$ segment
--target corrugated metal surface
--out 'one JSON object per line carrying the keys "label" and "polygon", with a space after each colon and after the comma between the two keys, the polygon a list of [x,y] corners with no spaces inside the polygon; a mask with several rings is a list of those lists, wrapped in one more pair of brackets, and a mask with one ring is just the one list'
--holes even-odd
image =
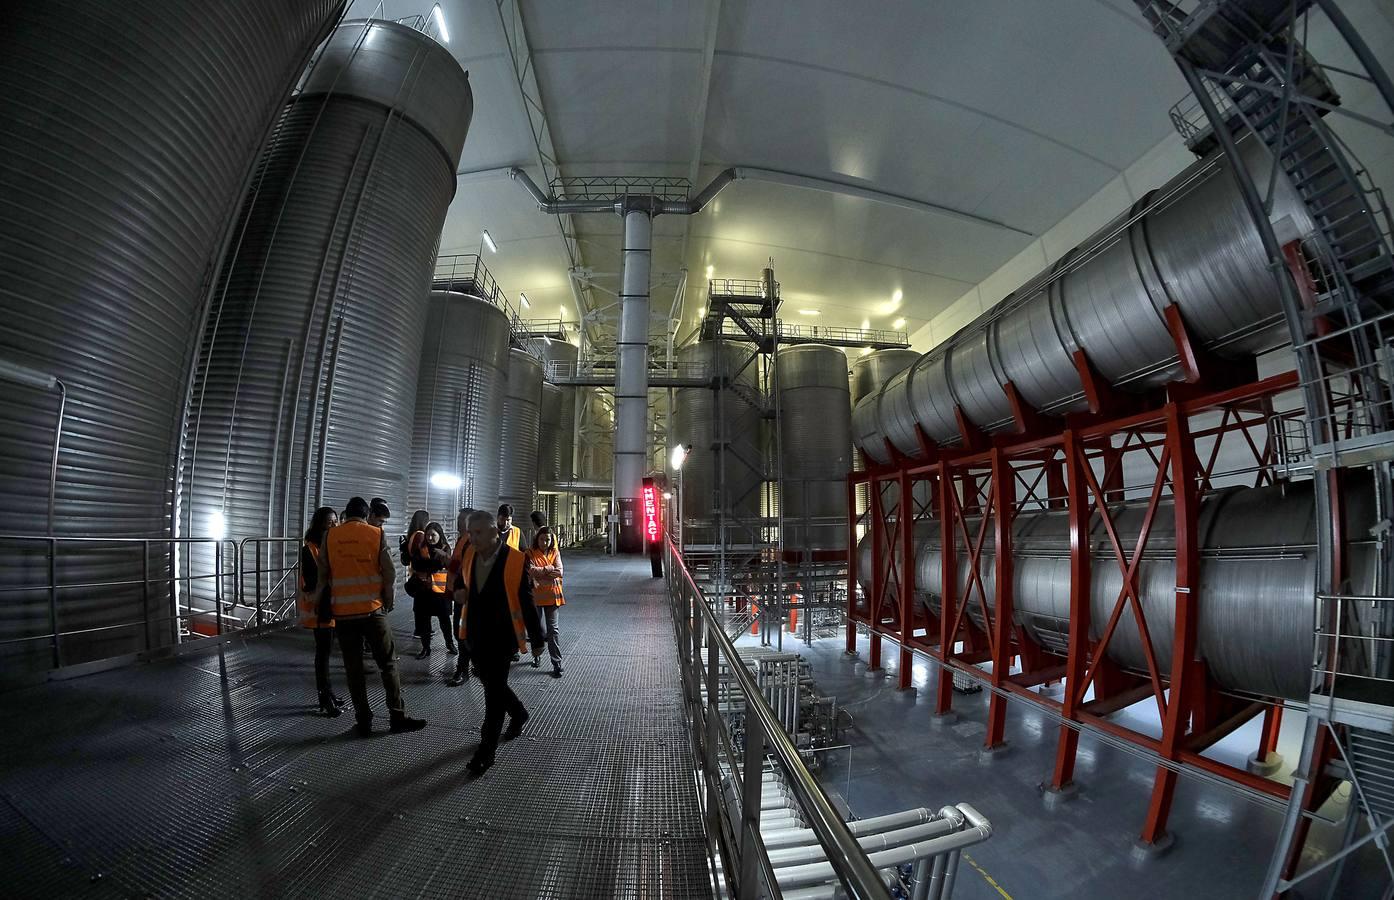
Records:
{"label": "corrugated metal surface", "polygon": [[[538,484],[549,485],[572,478],[574,473],[573,461],[577,392],[589,393],[587,388],[551,386],[544,395],[539,453]],[[562,371],[573,371],[579,356],[579,349],[569,342],[556,340],[538,340],[530,342],[530,350],[543,361],[544,366],[560,366]],[[549,400],[553,390],[559,393]]]}
{"label": "corrugated metal surface", "polygon": [[[316,43],[343,6],[342,0],[243,0],[210,5],[161,0],[58,0],[48,3],[6,3],[0,17],[0,310],[0,358],[58,376],[70,390],[58,476],[56,528],[61,535],[161,537],[170,532],[176,434],[208,278],[242,198],[246,178],[273,118]],[[9,532],[44,534],[55,395],[6,383],[0,389],[0,486]],[[157,588],[147,603],[138,589],[65,591],[60,598],[60,629],[96,628],[168,614],[168,598]],[[112,582],[142,579],[139,548],[102,554],[64,553],[59,580]],[[35,595],[7,593],[0,639],[48,632],[47,592]],[[107,631],[65,642],[65,663],[137,650],[145,643],[144,629]],[[0,584],[10,586],[48,582],[41,555],[6,546]],[[47,646],[7,647],[2,665],[12,671],[49,664]],[[157,549],[151,565],[158,575],[168,557]]]}
{"label": "corrugated metal surface", "polygon": [[[303,92],[287,106],[266,160],[259,190],[248,199],[237,256],[228,268],[207,329],[192,405],[181,517],[186,532],[200,534],[215,511],[224,512],[230,537],[298,534],[311,509],[322,504],[340,508],[352,496],[383,497],[404,524],[419,366],[435,247],[455,185],[455,169],[473,105],[467,77],[447,51],[422,33],[397,24],[353,22],[336,28]],[[441,120],[436,110],[452,105],[455,119]]]}
{"label": "corrugated metal surface", "polygon": [[[510,331],[506,314],[485,300],[464,294],[435,292],[430,294],[425,335],[421,347],[409,491],[409,509],[425,508],[447,528],[453,528],[456,510],[464,506],[493,511],[498,502],[499,466],[498,447],[503,432]],[[431,476],[440,473],[455,475],[462,481],[457,491],[432,486]]]}
{"label": "corrugated metal surface", "polygon": [[784,520],[784,549],[845,549],[847,542],[846,477],[851,468],[851,407],[846,353],[836,347],[808,344],[781,348],[776,359],[777,385],[780,400],[781,462],[780,498]]}
{"label": "corrugated metal surface", "polygon": [[[759,408],[733,389],[716,391],[706,388],[683,388],[676,390],[673,417],[675,440],[692,448],[682,468],[683,516],[686,522],[698,521],[713,524],[683,528],[686,544],[713,544],[720,537],[714,526],[718,502],[727,507],[733,519],[748,521],[760,517],[763,473],[753,467],[763,465],[765,430]],[[750,354],[749,348],[728,342],[700,341],[677,350],[675,357],[680,364],[705,364],[707,371],[724,373],[752,395],[759,390],[753,363],[737,373]],[[717,437],[717,418],[719,410],[724,418],[726,439],[733,449],[726,454],[726,497],[717,499],[719,452],[713,445]],[[728,539],[736,543],[747,543],[750,539],[745,529],[734,525]]]}
{"label": "corrugated metal surface", "polygon": [[542,362],[526,351],[515,348],[509,352],[507,387],[503,416],[504,425],[498,450],[500,460],[498,498],[500,504],[509,503],[514,506],[516,518],[526,524],[528,513],[532,511],[536,489],[543,380]]}
{"label": "corrugated metal surface", "polygon": [[[1249,354],[1274,347],[1284,340],[1281,314],[1264,253],[1223,156],[1217,155],[1196,164],[1138,202],[1008,299],[1000,317],[975,322],[926,355],[909,373],[889,382],[874,411],[868,398],[861,401],[868,408],[856,418],[858,440],[874,446],[887,437],[907,456],[921,457],[913,432],[916,423],[938,444],[957,443],[956,404],[967,420],[992,433],[1012,425],[1004,387],[1009,380],[1032,407],[1059,415],[1080,408],[1081,384],[1071,355],[1080,349],[1107,382],[1129,391],[1155,387],[1177,378],[1181,370],[1165,317],[1166,308],[1175,304],[1196,340],[1222,357]],[[1285,177],[1277,178],[1273,219],[1290,218],[1301,235],[1314,227]],[[1270,157],[1260,141],[1241,141],[1246,167],[1266,184]]]}
{"label": "corrugated metal surface", "polygon": [[[880,389],[883,384],[896,374],[914,364],[921,354],[909,349],[885,349],[854,358],[850,376],[851,403],[854,407],[864,397]],[[858,484],[856,488],[857,514],[863,514],[869,506],[869,492],[867,484]],[[865,468],[864,453],[854,449],[853,458],[854,467],[858,472]],[[864,426],[874,430],[877,426],[874,416],[868,416],[868,412],[875,413],[873,408],[863,413]],[[853,419],[853,434],[855,439],[857,419]]]}
{"label": "corrugated metal surface", "polygon": [[560,479],[560,434],[562,407],[567,394],[561,387],[548,383],[543,383],[540,413],[537,480],[539,485],[547,486],[556,484]]}
{"label": "corrugated metal surface", "polygon": [[[1302,700],[1307,697],[1316,570],[1314,504],[1310,482],[1261,488],[1230,488],[1208,496],[1200,515],[1199,647],[1211,675],[1223,688]],[[1042,645],[1063,653],[1068,640],[1070,572],[1068,512],[1019,514],[1014,523],[1014,602],[1017,622]],[[1138,588],[1158,665],[1164,673],[1170,667],[1176,590],[1174,515],[1169,501],[1163,501],[1153,523],[1138,574]],[[935,528],[916,533],[916,588],[936,613],[942,584],[939,531]],[[1122,589],[1122,573],[1112,565],[1096,565],[1091,583],[1092,637],[1100,640]],[[1147,671],[1142,639],[1131,611],[1120,618],[1107,653],[1115,662],[1134,671]],[[1145,503],[1118,504],[1111,511],[1121,546],[1133,547],[1145,516]],[[1365,593],[1373,587],[1374,547],[1359,541],[1351,549],[1352,593]],[[1365,535],[1374,515],[1369,492],[1352,489],[1344,495],[1352,535]],[[993,541],[988,533],[980,565],[989,608],[994,608]],[[1102,563],[1112,558],[1111,543],[1100,518],[1092,525],[1092,551]],[[859,548],[859,579],[869,589],[871,565],[868,537]],[[957,553],[959,597],[966,596],[970,568],[962,545]],[[980,625],[983,619],[976,589],[967,613]],[[977,522],[969,521],[969,533],[977,534]]]}

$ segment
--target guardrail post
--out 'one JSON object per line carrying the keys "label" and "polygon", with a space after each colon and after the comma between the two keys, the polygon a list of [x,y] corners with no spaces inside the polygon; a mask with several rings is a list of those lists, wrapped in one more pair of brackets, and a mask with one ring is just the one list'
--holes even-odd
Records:
{"label": "guardrail post", "polygon": [[[260,560],[261,541],[257,540],[254,545],[257,589],[256,594],[256,622],[258,627],[263,626],[263,597]],[[239,576],[238,585],[240,591],[242,580]],[[268,545],[268,565],[271,549]]]}
{"label": "guardrail post", "polygon": [[[720,777],[719,702],[718,698],[719,670],[718,650],[714,636],[715,627],[709,622],[706,627],[707,653],[706,679],[707,685],[707,698],[704,713],[704,735],[702,751],[702,762],[706,770],[707,804],[707,824],[708,834],[713,835],[719,844],[723,833],[721,818],[721,798],[719,794]],[[696,596],[693,602],[703,602],[701,596]]]}
{"label": "guardrail post", "polygon": [[59,629],[56,572],[57,538],[50,535],[46,543],[48,547],[47,562],[49,586],[49,613],[52,638],[52,651],[53,665],[55,669],[62,667],[62,659]]}
{"label": "guardrail post", "polygon": [[150,583],[149,542],[144,540],[141,544],[142,550],[142,599],[145,645],[148,652],[152,646],[150,614]]}
{"label": "guardrail post", "polygon": [[[755,889],[757,872],[759,868],[759,852],[757,844],[761,806],[761,787],[763,778],[764,736],[758,719],[748,714],[745,718],[745,742],[742,778],[741,829],[739,861],[739,879],[737,885],[738,896],[758,897]],[[740,665],[738,661],[732,660],[731,665]]]}
{"label": "guardrail post", "polygon": [[223,605],[222,590],[222,543],[219,541],[214,544],[215,553],[214,570],[213,574],[215,609],[215,631],[220,637],[223,631],[222,622],[222,609]]}

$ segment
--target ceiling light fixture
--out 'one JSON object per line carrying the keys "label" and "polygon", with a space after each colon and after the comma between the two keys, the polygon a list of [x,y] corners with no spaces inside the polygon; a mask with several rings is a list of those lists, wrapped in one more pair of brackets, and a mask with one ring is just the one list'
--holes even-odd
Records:
{"label": "ceiling light fixture", "polygon": [[868,346],[863,348],[860,352],[860,356],[867,356],[872,352],[872,348]]}
{"label": "ceiling light fixture", "polygon": [[439,4],[437,4],[433,7],[432,16],[435,21],[438,28],[441,40],[447,44],[450,40],[449,33],[445,23],[443,12]]}
{"label": "ceiling light fixture", "polygon": [[528,299],[524,293],[520,292],[519,299],[521,304],[524,309],[530,309],[531,305]]}
{"label": "ceiling light fixture", "polygon": [[713,277],[714,271],[714,266],[708,265],[706,268],[706,276],[709,280]]}
{"label": "ceiling light fixture", "polygon": [[892,302],[899,303],[903,298],[903,291],[900,289],[896,289],[892,295]]}
{"label": "ceiling light fixture", "polygon": [[816,309],[799,309],[798,311],[801,315],[812,316],[816,316],[821,315],[821,311]]}
{"label": "ceiling light fixture", "polygon": [[487,229],[482,230],[482,241],[488,248],[490,252],[497,253],[497,245]]}
{"label": "ceiling light fixture", "polygon": [[861,330],[870,330],[870,322],[868,318],[864,318],[861,324]]}
{"label": "ceiling light fixture", "polygon": [[895,319],[892,324],[892,328],[896,330],[904,328],[906,323],[906,319],[902,317]]}

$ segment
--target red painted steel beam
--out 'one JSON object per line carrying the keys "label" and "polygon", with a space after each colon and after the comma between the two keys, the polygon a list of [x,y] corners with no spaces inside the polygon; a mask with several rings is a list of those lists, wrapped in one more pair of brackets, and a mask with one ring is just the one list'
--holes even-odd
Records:
{"label": "red painted steel beam", "polygon": [[845,653],[852,654],[856,652],[856,601],[858,582],[858,553],[856,497],[856,486],[859,482],[858,473],[850,473],[846,483],[848,567],[847,588],[847,616]]}
{"label": "red painted steel beam", "polygon": [[[1001,449],[994,449],[992,457],[991,493],[987,508],[993,509],[995,602],[994,616],[985,619],[991,631],[990,648],[993,662],[992,683],[999,688],[1009,679],[1012,658],[1012,628],[1014,621],[1013,582],[1012,513],[1015,508],[1015,476]],[[988,726],[984,744],[988,749],[1000,746],[1005,739],[1006,697],[994,691],[989,702]],[[984,614],[988,613],[985,591],[979,578]]]}
{"label": "red painted steel beam", "polygon": [[[952,659],[956,640],[954,624],[956,617],[956,577],[957,569],[955,540],[951,522],[952,512],[958,504],[953,492],[953,483],[947,462],[941,460],[938,467],[937,484],[941,547],[941,590],[939,659],[946,664]],[[935,713],[942,716],[952,709],[952,674],[946,666],[940,669],[936,693]]]}
{"label": "red painted steel beam", "polygon": [[911,688],[912,658],[910,643],[913,638],[914,624],[914,574],[913,505],[912,482],[907,472],[902,470],[898,481],[900,494],[898,523],[901,552],[900,577],[900,647],[897,683],[900,690]]}
{"label": "red painted steel beam", "polygon": [[[1065,430],[1063,437],[1063,474],[1067,493],[1069,516],[1069,548],[1071,578],[1069,591],[1070,617],[1065,679],[1065,694],[1061,711],[1066,719],[1075,721],[1085,692],[1082,682],[1089,663],[1091,620],[1091,569],[1089,531],[1091,507],[1083,473],[1085,465],[1084,450],[1073,430]],[[1078,731],[1066,724],[1061,724],[1055,765],[1050,786],[1058,790],[1072,783],[1078,742]]]}

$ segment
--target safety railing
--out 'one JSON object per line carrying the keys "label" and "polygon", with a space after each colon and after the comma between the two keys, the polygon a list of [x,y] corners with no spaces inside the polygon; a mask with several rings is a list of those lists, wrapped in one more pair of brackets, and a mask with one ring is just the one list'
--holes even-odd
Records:
{"label": "safety railing", "polygon": [[1380,718],[1389,719],[1394,708],[1394,597],[1342,594],[1318,594],[1314,637],[1313,690],[1313,707],[1318,706],[1318,697],[1326,699],[1329,713],[1339,701],[1353,701],[1367,707],[1384,708]]}
{"label": "safety railing", "polygon": [[[238,607],[248,612],[248,623],[259,627],[296,617],[296,602],[299,589],[299,552],[302,542],[300,538],[273,537],[244,538],[238,545],[237,559]],[[253,554],[249,564],[248,550]]]}
{"label": "safety railing", "polygon": [[[45,622],[34,633],[0,637],[0,655],[16,665],[15,671],[39,668],[37,661],[21,664],[19,657],[31,655],[30,647],[47,644],[50,668],[145,651],[223,632],[225,616],[237,604],[237,546],[234,541],[192,538],[82,537],[0,534],[0,556],[6,563],[0,578],[0,603],[13,612],[11,621]],[[110,610],[139,609],[138,615],[109,622]],[[64,628],[65,618],[98,623]],[[99,593],[103,599],[99,605],[92,598]],[[39,606],[43,606],[42,618],[34,614]]]}
{"label": "safety railing", "polygon": [[[548,381],[561,382],[576,379],[614,379],[616,370],[614,358],[592,358],[575,361],[553,360],[545,362],[544,375]],[[710,378],[710,366],[702,362],[674,362],[670,364],[649,365],[648,374],[651,381],[668,379],[679,380],[705,380]]]}
{"label": "safety railing", "polygon": [[[765,298],[765,284],[763,280],[757,279],[710,279],[709,284],[709,297],[717,297],[734,298],[756,300]],[[775,283],[777,296],[779,283]]]}
{"label": "safety railing", "polygon": [[[805,822],[812,829],[848,898],[890,898],[882,878],[811,774],[731,642],[675,548],[667,542],[665,571],[678,640],[685,697],[691,712],[692,738],[702,766],[706,832],[712,859],[719,859],[723,878],[733,897],[783,897],[759,831],[762,787],[768,758],[785,781]],[[745,708],[741,754],[736,754],[735,737],[727,727],[719,706],[722,690],[720,675],[723,665]],[[723,778],[726,773],[737,774],[739,796],[737,804],[728,803]]]}

